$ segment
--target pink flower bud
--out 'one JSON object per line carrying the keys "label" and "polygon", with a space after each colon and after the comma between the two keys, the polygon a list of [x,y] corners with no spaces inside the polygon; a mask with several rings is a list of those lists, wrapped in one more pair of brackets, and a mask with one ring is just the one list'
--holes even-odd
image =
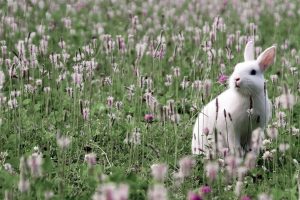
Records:
{"label": "pink flower bud", "polygon": [[212,190],[210,186],[201,186],[199,190],[200,190],[200,193],[204,195],[210,193],[211,193]]}
{"label": "pink flower bud", "polygon": [[199,195],[195,193],[190,191],[188,194],[188,200],[202,200],[202,197]]}
{"label": "pink flower bud", "polygon": [[218,83],[222,84],[226,84],[228,79],[228,76],[227,76],[223,74],[221,74],[218,78]]}
{"label": "pink flower bud", "polygon": [[152,114],[145,114],[144,119],[147,123],[149,123],[153,122],[154,119],[154,115]]}

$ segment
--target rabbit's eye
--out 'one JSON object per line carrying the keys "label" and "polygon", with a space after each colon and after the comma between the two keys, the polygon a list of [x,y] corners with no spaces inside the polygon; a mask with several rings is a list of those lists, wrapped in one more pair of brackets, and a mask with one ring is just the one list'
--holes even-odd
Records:
{"label": "rabbit's eye", "polygon": [[254,70],[251,70],[250,75],[256,75],[256,70],[252,69]]}

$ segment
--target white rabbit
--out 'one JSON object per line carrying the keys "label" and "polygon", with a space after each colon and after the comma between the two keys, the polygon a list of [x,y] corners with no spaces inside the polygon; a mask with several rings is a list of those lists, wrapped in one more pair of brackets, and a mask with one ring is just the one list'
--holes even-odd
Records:
{"label": "white rabbit", "polygon": [[255,61],[254,56],[254,45],[253,41],[249,41],[245,47],[244,56],[245,61],[237,64],[229,80],[229,88],[207,104],[199,114],[196,121],[193,129],[192,146],[192,154],[204,154],[208,157],[215,156],[218,152],[221,154],[228,150],[233,154],[242,155],[251,149],[251,139],[252,131],[259,127],[264,128],[270,119],[272,106],[270,101],[267,95],[263,73],[275,60],[276,47],[274,46],[268,48],[263,52],[259,56]]}

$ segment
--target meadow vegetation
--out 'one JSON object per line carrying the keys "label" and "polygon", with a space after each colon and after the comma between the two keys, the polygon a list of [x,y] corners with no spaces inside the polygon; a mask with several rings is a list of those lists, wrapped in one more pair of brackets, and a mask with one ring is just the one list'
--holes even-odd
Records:
{"label": "meadow vegetation", "polygon": [[[145,199],[153,200],[176,199],[198,200],[203,199],[255,199],[264,200],[299,199],[300,181],[300,123],[299,84],[300,42],[300,5],[299,1],[277,0],[252,1],[232,0],[157,0],[137,1],[115,0],[1,0],[0,8],[0,198],[8,200],[17,199],[85,199],[108,200]],[[207,160],[200,156],[191,155],[192,128],[198,113],[204,105],[227,88],[227,80],[236,64],[243,61],[243,50],[248,40],[254,40],[256,57],[264,49],[272,45],[277,45],[276,61],[265,74],[268,95],[273,104],[272,119],[263,133],[266,137],[261,142],[261,152],[257,157],[245,159],[232,156]]]}

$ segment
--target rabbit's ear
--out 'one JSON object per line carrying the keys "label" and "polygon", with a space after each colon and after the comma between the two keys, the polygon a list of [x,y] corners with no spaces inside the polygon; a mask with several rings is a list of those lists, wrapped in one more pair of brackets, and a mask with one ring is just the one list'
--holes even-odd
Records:
{"label": "rabbit's ear", "polygon": [[261,71],[265,71],[269,66],[273,64],[275,60],[276,50],[276,46],[273,46],[268,48],[263,52],[261,53],[257,59],[259,66],[261,70]]}
{"label": "rabbit's ear", "polygon": [[251,40],[247,42],[244,52],[244,59],[245,61],[249,61],[254,60],[254,44],[253,40]]}

